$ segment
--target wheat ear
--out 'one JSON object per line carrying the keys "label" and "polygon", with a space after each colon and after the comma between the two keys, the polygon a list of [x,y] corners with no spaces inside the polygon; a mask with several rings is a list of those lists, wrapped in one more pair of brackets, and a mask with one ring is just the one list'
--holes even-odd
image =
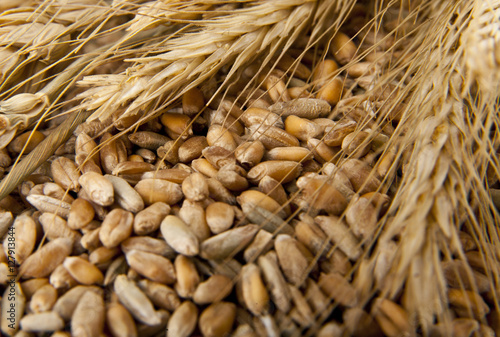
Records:
{"label": "wheat ear", "polygon": [[[84,99],[82,107],[96,111],[89,119],[106,120],[113,111],[113,107],[119,107],[132,101],[122,117],[133,115],[152,107],[159,98],[163,98],[163,107],[172,103],[183,91],[198,85],[212,76],[224,65],[233,64],[227,78],[231,77],[237,69],[268,49],[275,50],[282,45],[285,40],[291,43],[304,28],[308,18],[313,12],[315,3],[291,0],[259,3],[254,6],[237,10],[233,14],[206,20],[201,31],[190,32],[168,41],[160,48],[166,52],[142,58],[131,59],[137,63],[123,74],[107,76],[108,85],[95,87],[97,83],[102,83],[103,77],[87,77],[78,84],[86,86],[95,86],[80,97]],[[242,20],[248,24],[241,25]]]}

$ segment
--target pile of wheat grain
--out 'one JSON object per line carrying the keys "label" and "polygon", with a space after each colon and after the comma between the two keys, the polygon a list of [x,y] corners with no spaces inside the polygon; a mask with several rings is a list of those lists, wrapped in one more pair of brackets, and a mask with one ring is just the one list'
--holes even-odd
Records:
{"label": "pile of wheat grain", "polygon": [[404,336],[493,336],[500,332],[499,281],[500,245],[498,231],[500,200],[499,125],[500,3],[496,1],[320,1],[293,0],[228,2],[85,0],[21,1],[11,0],[0,3],[0,170],[3,178],[0,184],[0,284],[2,291],[0,326],[3,334],[21,336]]}

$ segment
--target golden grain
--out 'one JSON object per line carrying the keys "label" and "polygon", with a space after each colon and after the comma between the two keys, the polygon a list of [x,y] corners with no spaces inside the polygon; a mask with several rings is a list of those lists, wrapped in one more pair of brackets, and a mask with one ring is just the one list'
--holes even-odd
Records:
{"label": "golden grain", "polygon": [[198,254],[199,250],[199,243],[198,239],[194,233],[179,217],[172,215],[167,215],[163,220],[160,227],[161,232],[166,242],[170,246],[179,253],[189,256],[194,256]]}
{"label": "golden grain", "polygon": [[232,331],[232,327],[236,317],[236,305],[229,302],[218,302],[210,305],[201,313],[199,320],[199,327],[203,335],[207,337],[221,337],[229,335]]}
{"label": "golden grain", "polygon": [[76,337],[99,336],[103,331],[105,320],[105,306],[104,301],[101,295],[91,291],[87,291],[81,296],[71,317],[71,334]]}
{"label": "golden grain", "polygon": [[21,319],[20,324],[22,330],[28,332],[48,332],[60,330],[64,328],[64,322],[60,316],[56,313],[51,311],[47,311],[49,312],[35,313],[26,315]]}
{"label": "golden grain", "polygon": [[169,319],[167,328],[170,334],[181,337],[186,337],[190,336],[196,327],[196,324],[198,320],[198,311],[197,307],[193,303],[189,301],[185,301],[173,312],[171,318]]}
{"label": "golden grain", "polygon": [[126,307],[129,311],[138,321],[148,325],[159,325],[162,321],[160,314],[156,312],[152,304],[146,295],[138,288],[136,284],[124,275],[118,275],[114,282],[114,289],[117,296],[122,305]]}
{"label": "golden grain", "polygon": [[134,337],[138,336],[137,331],[136,325],[132,317],[125,307],[118,303],[111,303],[107,305],[106,312],[106,325],[109,329],[111,333],[114,337]]}
{"label": "golden grain", "polygon": [[176,272],[173,265],[169,260],[162,256],[147,252],[133,249],[126,253],[126,258],[129,265],[136,272],[153,281],[171,285],[176,279]]}
{"label": "golden grain", "polygon": [[206,259],[217,260],[222,260],[237,253],[245,248],[251,241],[258,230],[258,225],[246,225],[240,227],[234,228],[217,235],[211,237],[202,242],[200,246],[200,256]]}
{"label": "golden grain", "polygon": [[147,295],[154,304],[160,308],[171,311],[174,311],[181,303],[178,295],[175,290],[163,284],[146,279],[144,279],[140,281],[139,280],[138,285],[143,292]]}

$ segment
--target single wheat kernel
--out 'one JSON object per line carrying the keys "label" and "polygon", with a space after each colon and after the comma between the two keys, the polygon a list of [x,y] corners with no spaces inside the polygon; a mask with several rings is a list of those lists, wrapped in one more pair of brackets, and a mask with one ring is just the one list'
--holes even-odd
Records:
{"label": "single wheat kernel", "polygon": [[191,228],[192,232],[193,232],[200,242],[210,237],[210,229],[207,223],[205,210],[200,203],[190,201],[186,199],[183,202],[182,207],[180,208],[178,216],[182,219],[187,226]]}
{"label": "single wheat kernel", "polygon": [[170,246],[179,253],[189,256],[194,256],[198,254],[199,250],[199,243],[198,239],[193,232],[179,217],[173,215],[169,215],[164,218],[161,224],[160,229],[163,236],[165,240],[168,244]]}
{"label": "single wheat kernel", "polygon": [[233,288],[233,281],[228,276],[216,274],[211,276],[206,280],[198,285],[192,297],[194,302],[199,305],[203,305],[213,303],[222,300],[228,296],[231,292]]}
{"label": "single wheat kernel", "polygon": [[192,336],[191,335],[196,327],[196,325],[198,318],[198,311],[197,307],[193,303],[189,301],[185,301],[173,312],[168,322],[168,327],[167,325],[168,332],[175,336],[184,337]]}
{"label": "single wheat kernel", "polygon": [[11,152],[16,153],[20,153],[26,145],[26,147],[24,154],[26,154],[30,152],[39,144],[45,139],[45,135],[39,131],[30,131],[21,134],[15,137],[6,148]]}
{"label": "single wheat kernel", "polygon": [[118,208],[111,211],[106,217],[102,223],[101,228],[99,234],[99,238],[102,243],[105,247],[112,248],[117,246],[131,235],[133,226],[133,214],[127,211]]}
{"label": "single wheat kernel", "polygon": [[297,241],[288,235],[284,234],[281,234],[276,237],[274,246],[277,254],[280,266],[289,282],[295,285],[300,286],[307,276],[306,271],[308,267],[308,263],[307,259],[303,254],[297,245]]}
{"label": "single wheat kernel", "polygon": [[141,289],[155,305],[162,309],[173,311],[179,307],[181,303],[178,295],[175,290],[163,284],[146,279],[138,281],[138,285]]}
{"label": "single wheat kernel", "polygon": [[217,302],[207,307],[201,314],[199,320],[199,328],[204,336],[217,337],[222,337],[230,334],[236,317],[236,306],[234,303],[226,302]]}
{"label": "single wheat kernel", "polygon": [[93,202],[99,205],[103,206],[107,206],[111,205],[114,201],[114,192],[113,185],[103,176],[97,173],[89,172],[84,174],[79,178],[79,182],[83,189]]}
{"label": "single wheat kernel", "polygon": [[89,256],[89,262],[94,265],[101,270],[105,270],[109,265],[113,261],[114,257],[120,253],[120,249],[117,247],[109,248],[102,246],[104,247],[99,247],[92,251]]}
{"label": "single wheat kernel", "polygon": [[215,202],[206,207],[206,221],[212,233],[218,234],[232,227],[234,220],[235,214],[233,208],[229,204],[221,202]]}
{"label": "single wheat kernel", "polygon": [[100,241],[99,234],[101,228],[99,226],[98,228],[92,229],[86,232],[82,237],[80,241],[80,244],[86,249],[90,251],[102,246],[102,242]]}
{"label": "single wheat kernel", "polygon": [[354,197],[346,211],[346,220],[350,227],[354,235],[360,238],[366,238],[372,235],[373,232],[375,231],[378,219],[377,215],[377,211],[367,198],[358,198]]}
{"label": "single wheat kernel", "polygon": [[119,175],[142,174],[146,172],[152,171],[156,170],[155,169],[154,165],[142,161],[136,162],[138,161],[128,161],[128,160],[117,164],[111,173],[116,176]]}
{"label": "single wheat kernel", "polygon": [[[81,132],[77,137],[75,144],[75,154],[78,158],[79,155],[86,160],[89,159],[95,163],[100,168],[100,161],[99,154],[97,150],[97,144],[90,136],[83,132]],[[77,164],[79,164],[77,160]]]}
{"label": "single wheat kernel", "polygon": [[128,135],[128,139],[134,144],[142,148],[148,149],[154,151],[155,151],[166,143],[171,140],[170,138],[155,132],[147,131],[140,131],[132,134]]}
{"label": "single wheat kernel", "polygon": [[192,173],[183,169],[177,168],[172,168],[170,169],[163,169],[157,170],[150,172],[146,172],[142,174],[141,179],[161,179],[169,181],[173,183],[180,184]]}
{"label": "single wheat kernel", "polygon": [[202,152],[203,156],[217,169],[219,169],[227,165],[235,164],[236,160],[234,153],[222,147],[218,146],[211,146],[206,148]]}
{"label": "single wheat kernel", "polygon": [[123,241],[120,246],[122,250],[125,254],[132,250],[138,250],[158,255],[171,259],[175,256],[175,252],[163,239],[159,239],[148,236],[133,236]]}
{"label": "single wheat kernel", "polygon": [[312,177],[303,176],[297,180],[297,186],[302,189],[303,200],[306,207],[310,207],[313,211],[317,212],[323,210],[332,215],[339,215],[347,208],[347,200],[339,191],[325,180],[317,177]]}
{"label": "single wheat kernel", "polygon": [[47,196],[34,194],[31,194],[26,197],[27,201],[38,210],[42,212],[47,212],[56,214],[64,218],[68,218],[71,205],[67,203],[58,199]]}
{"label": "single wheat kernel", "polygon": [[121,178],[110,175],[105,175],[105,178],[110,181],[113,186],[114,192],[114,199],[117,204],[124,209],[131,212],[136,213],[140,211],[144,208],[144,203],[141,197],[136,190],[131,187],[128,182]]}
{"label": "single wheat kernel", "polygon": [[279,217],[284,218],[286,214],[279,204],[275,200],[263,193],[255,190],[248,190],[240,194],[240,196],[236,198],[238,202],[241,206],[244,212],[248,211],[255,207],[263,208],[268,211],[272,213],[276,213]]}
{"label": "single wheat kernel", "polygon": [[248,173],[247,177],[249,181],[257,185],[264,177],[268,176],[283,184],[287,183],[298,177],[300,173],[302,168],[301,164],[294,161],[285,161],[271,160],[262,162],[253,167]]}
{"label": "single wheat kernel", "polygon": [[206,259],[213,260],[221,260],[236,254],[247,246],[251,241],[259,229],[257,225],[247,225],[231,229],[216,235],[202,242],[200,246],[200,256]]}
{"label": "single wheat kernel", "polygon": [[183,196],[181,186],[177,184],[165,180],[159,179],[143,179],[137,183],[137,184],[134,188],[141,196],[143,198],[145,205],[150,205],[156,202],[163,202],[167,204],[172,205],[180,201]]}
{"label": "single wheat kernel", "polygon": [[186,115],[175,113],[164,113],[161,117],[161,122],[165,127],[168,135],[174,140],[178,138],[182,135],[181,139],[185,139],[193,134],[192,127],[188,125],[191,123],[191,118]]}
{"label": "single wheat kernel", "polygon": [[31,298],[29,306],[30,310],[35,313],[45,312],[51,310],[57,299],[57,290],[51,284],[47,284],[37,289]]}
{"label": "single wheat kernel", "polygon": [[338,73],[338,67],[337,63],[333,60],[329,59],[321,60],[317,65],[314,70],[312,79],[320,88],[324,85],[334,76]]}
{"label": "single wheat kernel", "polygon": [[199,158],[192,161],[192,168],[196,171],[201,173],[210,178],[215,178],[218,172],[218,169],[211,164],[207,159],[203,158]]}
{"label": "single wheat kernel", "polygon": [[219,146],[231,152],[235,150],[237,146],[237,144],[232,135],[230,131],[229,131],[224,127],[220,125],[211,125],[207,132],[207,142],[209,146]]}
{"label": "single wheat kernel", "polygon": [[299,140],[295,137],[291,135],[284,130],[273,126],[253,125],[249,127],[249,133],[253,140],[258,140],[269,150],[276,147],[291,146],[299,146]]}
{"label": "single wheat kernel", "polygon": [[178,150],[179,161],[183,163],[188,163],[200,157],[202,153],[203,149],[209,146],[207,140],[205,136],[195,136],[188,139],[183,143],[180,146]]}
{"label": "single wheat kernel", "polygon": [[133,281],[129,279],[124,275],[118,275],[114,282],[114,289],[117,296],[122,305],[126,307],[129,311],[138,321],[147,325],[159,325],[162,321],[159,312],[156,312],[151,302],[148,298]]}
{"label": "single wheat kernel", "polygon": [[269,107],[270,111],[280,116],[285,117],[292,115],[303,118],[311,119],[320,117],[324,117],[328,115],[331,110],[330,104],[324,100],[320,99],[310,98],[299,98],[293,100],[289,102],[280,102],[276,103]]}
{"label": "single wheat kernel", "polygon": [[59,184],[63,189],[69,189],[73,191],[78,192],[80,187],[78,180],[81,174],[78,170],[76,165],[73,161],[68,158],[64,157],[59,157],[55,160],[51,162],[51,170],[52,176],[55,182]]}
{"label": "single wheat kernel", "polygon": [[278,262],[278,258],[275,251],[271,251],[264,255],[261,255],[258,259],[258,263],[270,293],[271,298],[276,306],[283,312],[286,313],[291,309],[291,294],[283,274],[280,269]]}
{"label": "single wheat kernel", "polygon": [[321,256],[331,249],[331,245],[328,242],[328,237],[316,224],[303,221],[298,221],[295,226],[296,237],[298,241],[304,244],[311,252],[317,256]]}
{"label": "single wheat kernel", "polygon": [[257,140],[257,141],[241,143],[235,151],[235,156],[238,162],[245,168],[249,168],[259,163],[264,155],[265,149],[262,143]]}
{"label": "single wheat kernel", "polygon": [[339,325],[338,323],[334,322],[329,322],[324,325],[321,328],[318,332],[318,337],[340,337],[344,335],[344,333],[345,327]]}
{"label": "single wheat kernel", "polygon": [[258,108],[253,107],[246,109],[240,118],[247,128],[253,125],[266,126],[274,126],[280,128],[285,128],[281,117],[277,114],[269,111],[270,110]]}
{"label": "single wheat kernel", "polygon": [[351,61],[354,57],[357,51],[357,47],[347,35],[339,31],[333,38],[331,43],[330,52],[335,59],[342,65],[346,64]]}
{"label": "single wheat kernel", "polygon": [[241,271],[241,279],[240,279],[243,297],[246,306],[250,312],[257,316],[267,313],[269,304],[269,295],[260,275],[259,267],[253,263],[244,265]]}
{"label": "single wheat kernel", "polygon": [[106,325],[110,331],[113,336],[123,336],[134,337],[138,336],[137,331],[136,325],[131,315],[125,307],[118,303],[108,303],[106,309]]}
{"label": "single wheat kernel", "polygon": [[302,147],[277,147],[270,150],[266,152],[266,160],[273,160],[292,161],[301,162],[313,159],[313,155],[309,149]]}
{"label": "single wheat kernel", "polygon": [[148,162],[146,163],[154,164],[154,163],[157,158],[156,154],[152,151],[148,149],[144,148],[140,148],[135,151],[135,154],[141,157],[143,161]]}
{"label": "single wheat kernel", "polygon": [[104,301],[101,295],[91,291],[86,291],[81,297],[71,317],[71,334],[76,337],[95,336],[99,336],[103,332],[105,320],[105,306]]}
{"label": "single wheat kernel", "polygon": [[341,100],[343,93],[344,84],[341,79],[335,78],[321,87],[317,93],[316,98],[327,101],[330,105],[334,106]]}
{"label": "single wheat kernel", "polygon": [[64,328],[64,322],[60,316],[56,313],[52,311],[46,311],[48,312],[35,313],[26,315],[21,319],[20,324],[22,331],[29,332],[50,332],[60,330]]}
{"label": "single wheat kernel", "polygon": [[355,78],[372,74],[376,71],[376,65],[371,62],[359,62],[349,66],[346,71],[348,75]]}
{"label": "single wheat kernel", "polygon": [[101,148],[99,152],[100,157],[100,161],[104,172],[110,174],[115,168],[118,164],[127,160],[127,150],[123,142],[120,138],[116,139],[114,136],[109,133],[105,133],[101,138],[100,143]]}
{"label": "single wheat kernel", "polygon": [[318,162],[323,163],[328,163],[334,161],[337,156],[338,158],[339,149],[327,146],[323,141],[315,138],[310,138],[307,142],[307,146],[312,153],[313,153],[314,157]]}
{"label": "single wheat kernel", "polygon": [[78,166],[78,167],[82,174],[84,174],[88,172],[93,172],[98,174],[102,174],[102,171],[99,165],[97,164],[90,158],[84,153],[80,153],[75,156],[75,162]]}
{"label": "single wheat kernel", "polygon": [[365,131],[361,131],[359,132],[353,132],[345,136],[342,142],[342,150],[348,155],[352,158],[360,158],[366,155],[370,149],[371,144],[367,140],[369,136],[369,133]]}
{"label": "single wheat kernel", "polygon": [[73,240],[66,238],[57,238],[47,243],[28,257],[21,266],[19,270],[19,274],[25,277],[46,277],[71,253],[73,245]]}
{"label": "single wheat kernel", "polygon": [[205,101],[203,93],[200,89],[196,88],[192,88],[185,92],[182,97],[182,105],[183,113],[189,116],[192,116],[200,112],[205,105]]}
{"label": "single wheat kernel", "polygon": [[200,173],[195,172],[188,176],[182,183],[182,190],[184,195],[186,199],[193,201],[201,201],[208,197],[209,193],[208,185],[204,176]]}
{"label": "single wheat kernel", "polygon": [[341,251],[345,253],[348,257],[354,261],[358,259],[362,252],[359,242],[349,229],[349,228],[341,218],[334,216],[316,216],[315,221],[329,238],[333,244],[337,245]]}
{"label": "single wheat kernel", "polygon": [[362,195],[369,192],[377,191],[381,183],[379,179],[372,174],[372,168],[367,164],[357,159],[348,159],[340,166],[343,171],[350,181],[354,189],[354,191]]}
{"label": "single wheat kernel", "polygon": [[153,281],[168,284],[174,283],[176,279],[176,273],[173,265],[169,260],[162,256],[147,252],[133,249],[129,251],[125,254],[128,263],[131,268],[139,274]]}
{"label": "single wheat kernel", "polygon": [[13,233],[14,242],[15,244],[13,248],[12,243],[12,236],[8,235],[4,238],[2,253],[4,262],[7,262],[7,257],[14,258],[17,263],[21,264],[33,253],[37,239],[37,226],[33,218],[26,213],[17,216],[11,228],[15,229]]}
{"label": "single wheat kernel", "polygon": [[81,249],[80,241],[82,236],[78,231],[70,229],[67,225],[67,221],[53,213],[42,213],[39,218],[39,221],[43,228],[44,233],[49,240],[53,240],[56,238],[66,238],[70,239],[73,243],[75,250]]}
{"label": "single wheat kernel", "polygon": [[95,215],[94,209],[90,203],[86,199],[77,198],[71,205],[67,223],[68,227],[72,229],[77,230],[82,228],[88,225],[93,219]]}
{"label": "single wheat kernel", "polygon": [[135,217],[134,216],[133,230],[136,235],[146,235],[151,233],[157,230],[160,226],[161,222],[165,216],[169,214],[171,209],[170,206],[162,202],[157,202],[137,213]]}
{"label": "single wheat kernel", "polygon": [[200,276],[192,259],[182,255],[178,255],[174,261],[174,265],[176,273],[176,282],[174,288],[177,292],[180,297],[185,298],[192,298],[193,295],[197,287],[200,282]]}
{"label": "single wheat kernel", "polygon": [[65,258],[63,265],[68,271],[72,277],[80,283],[86,285],[98,284],[102,284],[104,277],[102,273],[98,268],[88,261],[82,258],[74,256],[70,256]]}

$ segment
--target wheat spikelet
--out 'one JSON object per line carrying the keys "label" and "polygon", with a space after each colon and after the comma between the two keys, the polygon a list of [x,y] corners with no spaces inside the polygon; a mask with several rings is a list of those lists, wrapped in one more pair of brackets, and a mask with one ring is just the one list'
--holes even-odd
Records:
{"label": "wheat spikelet", "polygon": [[[144,58],[130,60],[139,63],[128,71],[126,82],[121,81],[120,93],[112,88],[101,88],[106,94],[98,94],[96,98],[90,97],[83,101],[83,106],[88,109],[97,109],[90,119],[99,118],[104,121],[110,116],[111,112],[110,106],[120,106],[130,100],[134,101],[128,108],[122,116],[134,115],[147,106],[153,106],[152,101],[165,93],[174,98],[180,94],[172,90],[179,88],[180,84],[191,78],[198,77],[191,82],[188,88],[198,85],[211,76],[224,65],[231,63],[234,70],[240,66],[252,59],[255,53],[262,52],[273,42],[281,36],[288,36],[293,32],[298,33],[313,9],[313,3],[303,3],[299,1],[280,1],[263,4],[236,12],[236,15],[213,19],[205,22],[203,31],[183,35],[167,42],[164,49],[172,51]],[[241,20],[252,23],[242,26],[237,23]],[[229,79],[233,72],[229,72]],[[120,80],[110,80],[116,82]]]}

